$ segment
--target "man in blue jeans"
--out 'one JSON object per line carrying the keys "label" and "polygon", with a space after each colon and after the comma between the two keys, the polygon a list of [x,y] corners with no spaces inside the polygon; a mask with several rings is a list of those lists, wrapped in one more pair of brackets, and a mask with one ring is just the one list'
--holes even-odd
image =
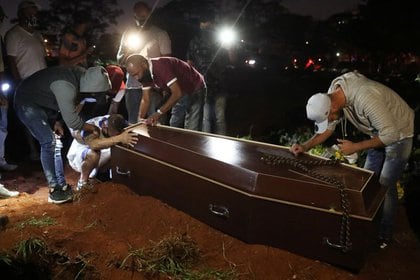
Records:
{"label": "man in blue jeans", "polygon": [[110,81],[106,70],[102,67],[92,67],[87,69],[77,66],[58,66],[44,69],[37,72],[24,80],[19,86],[16,91],[14,101],[15,110],[17,115],[22,122],[39,142],[41,147],[41,162],[50,190],[48,200],[51,203],[59,204],[71,200],[73,192],[70,186],[58,180],[56,164],[62,163],[54,157],[56,142],[55,133],[62,134],[61,128],[57,125],[56,121],[59,113],[68,127],[77,130],[83,130],[88,133],[99,134],[98,127],[84,122],[77,113],[76,106],[80,100],[87,96],[94,96],[95,93],[100,94],[104,94],[111,89]]}
{"label": "man in blue jeans", "polygon": [[203,119],[202,130],[205,132],[214,133],[222,135],[226,135],[226,121],[225,114],[228,95],[227,82],[227,69],[232,66],[232,51],[229,46],[224,45],[216,39],[215,16],[211,11],[207,11],[200,15],[200,32],[190,41],[187,53],[187,62],[198,70],[205,78],[207,89],[207,94],[205,98],[205,104],[203,110]]}
{"label": "man in blue jeans", "polygon": [[379,177],[379,182],[388,189],[383,206],[382,217],[379,233],[380,248],[385,248],[392,237],[394,220],[397,208],[398,198],[396,184],[410,156],[413,142],[414,128],[414,112],[408,105],[396,92],[382,84],[369,79],[356,72],[349,72],[333,80],[327,93],[318,93],[309,98],[306,109],[308,118],[315,121],[315,135],[305,143],[292,145],[291,150],[295,155],[307,151],[317,145],[322,143],[333,134],[336,125],[342,114],[344,114],[344,124],[348,120],[359,130],[371,138],[358,142],[342,139],[337,139],[339,147],[344,156],[367,149],[367,156],[364,168],[371,170]]}
{"label": "man in blue jeans", "polygon": [[142,83],[143,87],[143,95],[140,103],[139,118],[145,118],[150,106],[150,96],[153,89],[156,88],[169,92],[170,95],[166,102],[154,113],[147,117],[146,124],[155,125],[164,114],[171,111],[171,116],[169,122],[170,126],[200,131],[202,123],[203,109],[204,99],[206,91],[206,87],[203,76],[193,67],[181,60],[173,57],[164,57],[148,59],[140,55],[132,55],[127,58],[127,72]]}
{"label": "man in blue jeans", "polygon": [[[167,32],[163,30],[151,23],[152,9],[145,1],[137,1],[133,7],[133,13],[135,22],[135,26],[128,29],[122,35],[117,55],[117,60],[120,64],[124,64],[127,57],[133,54],[140,54],[147,58],[166,56],[170,56],[172,51],[171,48],[171,41]],[[138,114],[139,106],[142,96],[142,85],[128,73],[127,78],[125,94],[125,102],[129,123],[134,125],[138,120]],[[150,92],[150,98],[151,102],[148,114],[153,114],[160,101],[160,95],[156,92]]]}

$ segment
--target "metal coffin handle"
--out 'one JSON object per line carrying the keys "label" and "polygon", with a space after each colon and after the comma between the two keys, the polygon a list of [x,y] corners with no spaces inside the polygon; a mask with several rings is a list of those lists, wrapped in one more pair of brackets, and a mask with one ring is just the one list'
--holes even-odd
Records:
{"label": "metal coffin handle", "polygon": [[341,250],[344,253],[346,253],[350,251],[351,249],[351,244],[348,246],[338,244],[334,243],[331,242],[328,237],[323,237],[322,243],[326,245],[335,249]]}
{"label": "metal coffin handle", "polygon": [[209,204],[209,211],[213,214],[219,217],[228,218],[229,218],[230,214],[229,210],[227,207],[220,205],[213,204]]}
{"label": "metal coffin handle", "polygon": [[116,166],[116,173],[119,175],[125,176],[129,177],[131,175],[131,171],[129,170],[126,171],[122,169],[121,170],[119,166]]}

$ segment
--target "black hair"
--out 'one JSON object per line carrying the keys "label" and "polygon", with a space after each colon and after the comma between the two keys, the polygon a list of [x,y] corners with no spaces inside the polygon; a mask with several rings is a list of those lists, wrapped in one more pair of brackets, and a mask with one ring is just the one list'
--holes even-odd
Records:
{"label": "black hair", "polygon": [[201,13],[199,16],[199,21],[202,22],[214,22],[216,17],[215,13],[213,11],[209,10],[204,13]]}
{"label": "black hair", "polygon": [[120,133],[128,126],[128,124],[127,122],[121,114],[111,114],[108,119],[108,127],[113,129]]}
{"label": "black hair", "polygon": [[151,11],[151,9],[149,5],[142,1],[139,1],[135,3],[133,7],[133,9],[136,9],[141,8],[145,9],[149,11]]}

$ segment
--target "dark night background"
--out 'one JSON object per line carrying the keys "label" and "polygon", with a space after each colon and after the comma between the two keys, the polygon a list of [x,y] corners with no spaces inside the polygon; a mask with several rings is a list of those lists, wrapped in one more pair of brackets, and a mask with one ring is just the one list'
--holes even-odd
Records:
{"label": "dark night background", "polygon": [[[227,113],[229,119],[228,130],[231,136],[249,136],[255,139],[277,143],[276,135],[272,140],[272,133],[280,130],[295,131],[302,127],[311,125],[306,119],[304,107],[309,96],[315,92],[326,90],[332,78],[346,71],[357,70],[372,78],[385,83],[402,95],[413,108],[418,107],[418,84],[415,79],[419,69],[420,32],[419,1],[398,0],[353,0],[349,1],[269,0],[264,1],[236,0],[207,0],[203,1],[187,0],[145,1],[156,6],[151,19],[157,25],[167,30],[172,42],[173,55],[184,60],[189,41],[198,30],[198,16],[202,11],[213,10],[216,14],[219,23],[234,26],[241,40],[235,45],[237,58],[229,74],[228,80],[231,96]],[[106,65],[114,62],[121,34],[128,25],[133,24],[131,7],[135,1],[109,0],[80,0],[76,1],[56,0],[37,1],[42,5],[40,18],[43,35],[49,40],[47,44],[50,66],[56,63],[61,30],[71,22],[74,11],[88,9],[94,22],[88,41],[98,48],[90,63]],[[0,1],[9,17],[3,25],[3,31],[9,27],[15,18],[17,1]],[[251,60],[255,61],[254,65],[248,64]]]}

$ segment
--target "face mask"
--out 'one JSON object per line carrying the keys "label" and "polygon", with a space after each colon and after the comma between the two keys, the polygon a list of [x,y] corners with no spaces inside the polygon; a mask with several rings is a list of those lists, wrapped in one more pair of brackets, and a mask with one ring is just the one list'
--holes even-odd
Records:
{"label": "face mask", "polygon": [[32,16],[28,17],[30,18],[25,18],[23,22],[23,27],[30,28],[35,28],[39,26],[39,22],[37,17],[34,15]]}

